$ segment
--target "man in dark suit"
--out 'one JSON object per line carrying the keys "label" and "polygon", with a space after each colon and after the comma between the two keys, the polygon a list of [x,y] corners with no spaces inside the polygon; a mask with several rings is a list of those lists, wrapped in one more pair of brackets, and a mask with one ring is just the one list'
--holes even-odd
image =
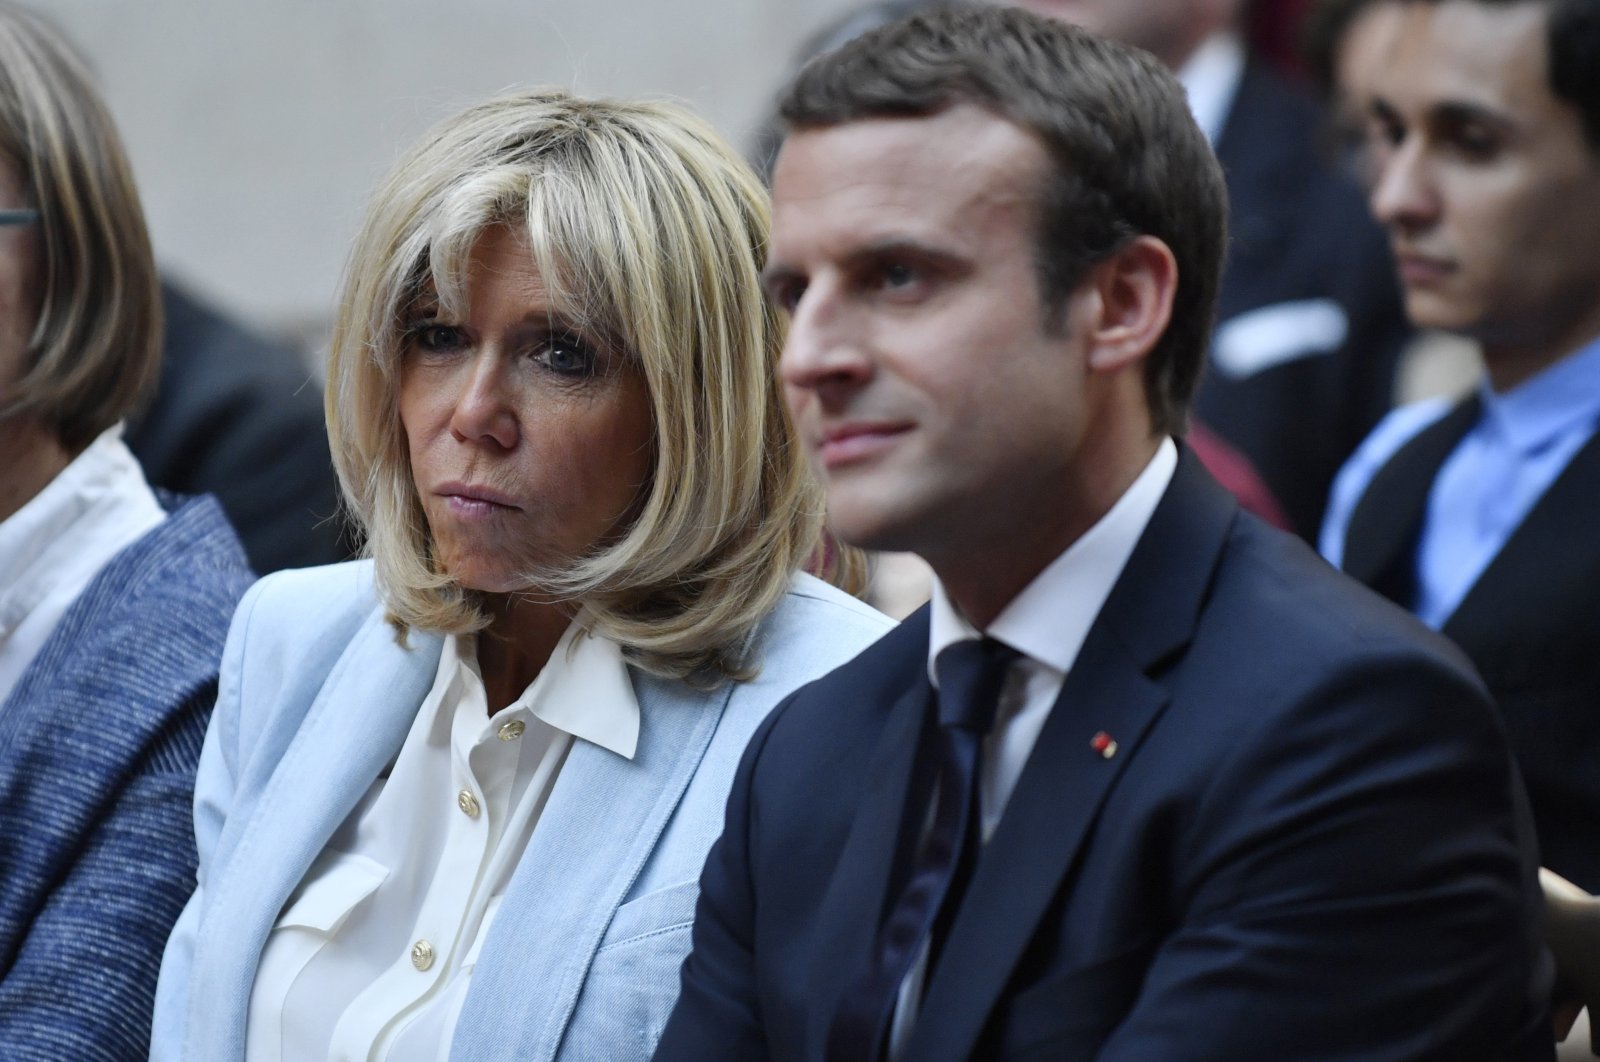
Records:
{"label": "man in dark suit", "polygon": [[1312,539],[1319,528],[1330,484],[1340,465],[1391,406],[1397,359],[1410,334],[1382,230],[1367,215],[1358,186],[1327,155],[1318,139],[1325,126],[1321,110],[1310,96],[1253,55],[1236,27],[1242,0],[1003,0],[1147,49],[1176,71],[1225,172],[1230,199],[1229,251],[1219,294],[1217,326],[1210,364],[1195,397],[1196,416],[1249,458],[1302,536]]}
{"label": "man in dark suit", "polygon": [[923,15],[872,32],[804,69],[782,105],[793,131],[777,160],[769,290],[792,321],[781,365],[794,413],[826,484],[834,530],[857,545],[919,552],[937,574],[934,602],[860,657],[782,704],[751,741],[730,795],[725,830],[707,862],[681,1000],[661,1040],[659,1059],[1370,1059],[1550,1057],[1530,830],[1499,720],[1461,657],[1406,615],[1334,573],[1298,542],[1247,517],[1175,442],[1204,356],[1225,230],[1223,178],[1174,78],[1147,56],[1022,11],[983,8]]}
{"label": "man in dark suit", "polygon": [[1389,230],[1414,321],[1478,340],[1487,372],[1479,387],[1461,401],[1428,401],[1394,411],[1361,447],[1337,482],[1321,547],[1331,561],[1411,610],[1466,650],[1500,705],[1524,776],[1546,865],[1590,892],[1600,892],[1600,542],[1600,293],[1600,0],[1397,2],[1389,34],[1363,46],[1377,49],[1369,84],[1370,148],[1377,175],[1370,205]]}

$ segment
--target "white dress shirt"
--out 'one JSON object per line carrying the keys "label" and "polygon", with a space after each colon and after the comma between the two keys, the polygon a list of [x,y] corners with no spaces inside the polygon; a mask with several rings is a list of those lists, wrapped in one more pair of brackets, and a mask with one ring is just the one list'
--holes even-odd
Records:
{"label": "white dress shirt", "polygon": [[106,430],[24,506],[0,523],[0,704],[9,697],[68,609],[109,561],[167,518],[137,462],[121,439],[123,427],[120,423]]}
{"label": "white dress shirt", "polygon": [[1224,31],[1207,38],[1176,73],[1186,93],[1191,112],[1197,124],[1213,147],[1220,137],[1244,72],[1246,58],[1244,44],[1235,33]]}
{"label": "white dress shirt", "polygon": [[[984,743],[980,771],[981,831],[985,842],[992,835],[1087,635],[1172,479],[1177,461],[1176,444],[1166,438],[1137,479],[1106,514],[1034,578],[981,633],[959,613],[939,581],[935,579],[930,613],[929,678],[937,689],[936,656],[956,641],[991,637],[1022,654],[1009,671],[999,699],[995,724]],[[902,985],[891,1032],[891,1059],[903,1049],[915,1018],[926,968],[926,942]]]}
{"label": "white dress shirt", "polygon": [[637,746],[640,712],[625,663],[615,642],[583,634],[577,620],[566,631],[541,673],[515,703],[490,717],[473,637],[446,637],[435,680],[389,773],[377,779],[325,848],[285,907],[263,952],[249,1005],[246,1057],[251,1060],[445,1060],[483,941],[576,737],[631,759]]}

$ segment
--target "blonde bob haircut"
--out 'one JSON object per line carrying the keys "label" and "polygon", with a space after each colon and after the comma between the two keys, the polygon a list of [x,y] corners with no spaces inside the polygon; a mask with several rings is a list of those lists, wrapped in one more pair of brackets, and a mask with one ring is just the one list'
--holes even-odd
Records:
{"label": "blonde bob haircut", "polygon": [[378,190],[352,252],[332,340],[326,401],[331,447],[350,515],[365,534],[391,622],[402,640],[409,629],[464,633],[488,625],[483,600],[439,569],[411,471],[396,395],[409,308],[431,287],[446,315],[461,313],[470,252],[482,232],[499,224],[523,227],[555,312],[629,357],[648,384],[653,422],[653,467],[630,527],[559,571],[529,572],[530,594],[581,604],[587,629],[617,641],[629,661],[653,673],[709,685],[754,674],[750,634],[785,592],[793,572],[824,552],[835,582],[854,582],[860,565],[849,550],[820,550],[823,505],[784,405],[775,370],[783,329],[759,282],[770,224],[765,191],[749,168],[705,123],[675,104],[576,98],[559,90],[534,90],[475,105],[434,129],[399,164]]}
{"label": "blonde bob haircut", "polygon": [[16,167],[37,212],[39,310],[15,393],[5,398],[0,417],[29,416],[47,424],[67,451],[77,453],[108,427],[137,408],[156,383],[159,367],[161,328],[159,285],[141,205],[120,138],[83,62],[57,30],[25,8],[0,0],[0,159]]}

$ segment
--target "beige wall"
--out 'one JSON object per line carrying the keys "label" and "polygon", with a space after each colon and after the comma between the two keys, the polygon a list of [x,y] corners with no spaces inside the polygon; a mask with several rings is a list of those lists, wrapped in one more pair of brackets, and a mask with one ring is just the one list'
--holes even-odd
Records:
{"label": "beige wall", "polygon": [[800,38],[852,4],[854,0],[467,0],[33,0],[71,34],[95,64],[132,156],[163,268],[257,325],[320,345],[347,247],[368,192],[400,150],[432,123],[466,103],[518,84],[558,84],[589,93],[670,95],[690,102],[744,149]]}

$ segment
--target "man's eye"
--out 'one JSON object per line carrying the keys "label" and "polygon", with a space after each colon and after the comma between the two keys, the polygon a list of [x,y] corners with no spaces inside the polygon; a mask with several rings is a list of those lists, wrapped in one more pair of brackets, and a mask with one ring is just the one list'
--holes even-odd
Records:
{"label": "man's eye", "polygon": [[1404,130],[1398,123],[1378,116],[1372,116],[1365,122],[1365,139],[1370,147],[1378,149],[1391,148],[1398,145],[1404,138]]}
{"label": "man's eye", "polygon": [[806,284],[800,280],[790,280],[774,285],[770,290],[774,304],[787,313],[793,313],[804,294],[806,289]]}
{"label": "man's eye", "polygon": [[1500,144],[1499,139],[1492,130],[1476,124],[1466,124],[1456,130],[1452,139],[1458,151],[1465,157],[1477,160],[1486,160],[1498,155]]}

